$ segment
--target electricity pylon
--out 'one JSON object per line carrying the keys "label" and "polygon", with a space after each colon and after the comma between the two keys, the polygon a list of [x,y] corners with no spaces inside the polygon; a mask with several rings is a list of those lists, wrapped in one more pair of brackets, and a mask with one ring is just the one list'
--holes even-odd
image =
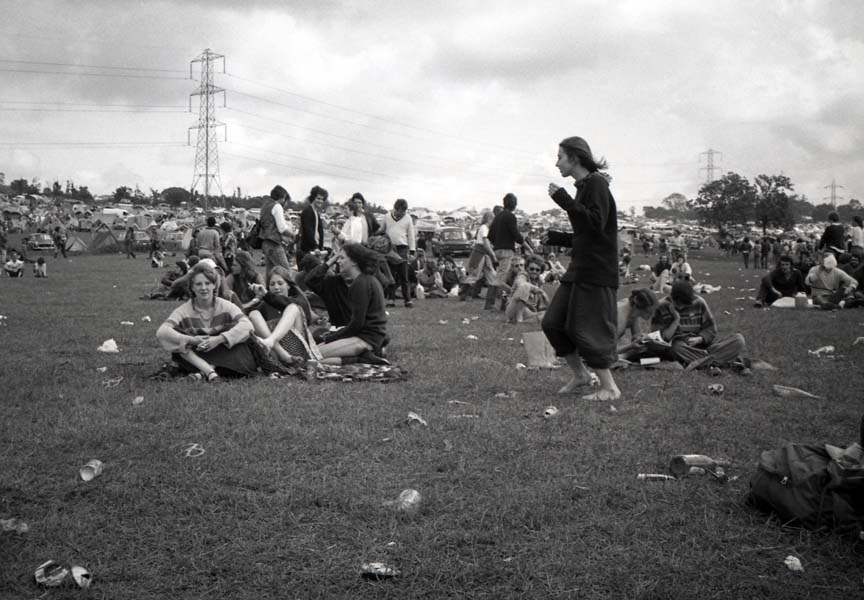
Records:
{"label": "electricity pylon", "polygon": [[203,180],[204,210],[208,210],[211,189],[218,189],[220,196],[222,192],[220,179],[216,128],[226,126],[215,119],[215,95],[221,92],[223,96],[223,107],[225,103],[225,90],[213,85],[214,63],[221,59],[223,74],[225,70],[225,56],[213,53],[209,48],[190,62],[190,79],[194,79],[193,70],[195,63],[200,63],[200,85],[190,96],[189,104],[191,113],[192,97],[199,96],[199,113],[197,125],[190,127],[187,133],[187,145],[191,145],[189,132],[194,129],[198,129],[195,162],[190,193],[194,194],[195,187]]}

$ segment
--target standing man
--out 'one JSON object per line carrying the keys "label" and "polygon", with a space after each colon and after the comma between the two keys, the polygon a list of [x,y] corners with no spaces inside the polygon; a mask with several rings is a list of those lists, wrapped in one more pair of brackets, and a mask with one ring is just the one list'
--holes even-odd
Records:
{"label": "standing man", "polygon": [[270,198],[261,209],[260,218],[260,231],[259,236],[262,241],[262,249],[265,259],[266,276],[265,281],[269,281],[269,275],[272,268],[278,265],[290,270],[289,264],[284,245],[292,243],[295,233],[293,227],[284,217],[284,203],[291,198],[287,192],[281,185],[277,185],[271,190]]}
{"label": "standing man", "polygon": [[495,285],[488,288],[484,309],[492,310],[499,295],[501,286],[505,284],[505,280],[510,270],[511,262],[515,252],[515,245],[519,244],[524,248],[530,248],[519,231],[516,217],[514,213],[518,200],[514,194],[508,192],[503,199],[503,208],[494,218],[489,227],[488,239],[492,242],[495,255],[498,264]]}
{"label": "standing man", "polygon": [[299,267],[301,261],[310,252],[323,250],[324,238],[324,232],[323,223],[320,216],[323,212],[329,194],[327,190],[317,185],[311,189],[306,201],[307,203],[300,215],[300,238],[299,247],[296,253],[296,260]]}
{"label": "standing man", "polygon": [[406,200],[400,198],[395,201],[393,210],[386,214],[383,222],[382,231],[388,236],[395,251],[402,259],[402,263],[390,265],[396,283],[387,289],[388,295],[387,307],[395,307],[395,294],[397,285],[401,288],[405,307],[409,308],[413,306],[411,299],[408,269],[409,260],[413,259],[416,253],[416,239],[413,219],[407,215],[408,204]]}
{"label": "standing man", "polygon": [[618,284],[617,255],[617,215],[615,201],[609,189],[608,179],[597,171],[608,168],[604,159],[595,160],[587,142],[582,137],[568,137],[559,144],[557,167],[563,177],[573,177],[577,189],[576,198],[572,198],[564,189],[551,182],[548,191],[555,203],[566,212],[573,230],[572,234],[550,231],[544,241],[547,245],[571,247],[571,259],[568,267],[542,321],[542,328],[558,356],[564,356],[574,376],[558,393],[569,394],[590,383],[591,377],[584,364],[594,369],[602,385],[599,391],[582,397],[589,400],[615,401],[621,395],[609,368],[616,359],[617,313],[616,295]]}
{"label": "standing man", "polygon": [[216,218],[210,215],[206,220],[206,228],[201,230],[197,237],[197,249],[199,258],[210,258],[227,274],[229,271],[222,252],[221,235],[221,230],[216,227]]}

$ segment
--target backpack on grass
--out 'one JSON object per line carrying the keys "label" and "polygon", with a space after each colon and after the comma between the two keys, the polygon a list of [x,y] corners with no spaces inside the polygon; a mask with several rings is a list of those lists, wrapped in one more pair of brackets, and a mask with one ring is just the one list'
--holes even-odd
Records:
{"label": "backpack on grass", "polygon": [[781,448],[766,451],[761,454],[757,470],[750,482],[749,502],[758,509],[776,513],[783,522],[813,530],[828,530],[864,540],[864,451],[861,446],[864,441],[864,417],[861,426],[861,440],[845,449],[829,445],[813,445],[789,444]]}

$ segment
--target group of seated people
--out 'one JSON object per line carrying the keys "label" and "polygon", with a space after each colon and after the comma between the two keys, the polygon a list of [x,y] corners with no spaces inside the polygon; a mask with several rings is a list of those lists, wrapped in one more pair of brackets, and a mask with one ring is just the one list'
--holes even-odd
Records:
{"label": "group of seated people", "polygon": [[[2,270],[2,274],[11,278],[20,278],[24,277],[25,262],[17,250],[13,249],[8,251],[7,261],[3,263]],[[33,263],[33,276],[36,278],[47,278],[47,264],[44,257],[39,257],[34,261],[29,261]]]}
{"label": "group of seated people", "polygon": [[762,278],[754,307],[760,308],[770,306],[782,298],[793,298],[801,294],[810,294],[813,305],[825,310],[834,310],[842,307],[849,308],[864,307],[864,294],[858,291],[864,278],[864,269],[857,255],[843,255],[844,264],[840,266],[834,252],[828,250],[823,253],[821,263],[811,267],[805,276],[793,266],[793,259],[788,255],[784,255],[779,258],[776,268]]}
{"label": "group of seated people", "polygon": [[[657,298],[652,290],[645,288],[633,290],[629,297],[618,302],[618,354],[621,359],[631,361],[654,357],[680,363],[688,370],[744,364],[745,340],[741,334],[736,333],[720,338],[713,315],[705,299],[697,295],[691,282],[684,279],[677,279],[672,283],[669,295],[658,302]],[[650,323],[651,334],[644,334],[644,323]]]}
{"label": "group of seated people", "polygon": [[268,275],[265,288],[259,275],[245,265],[246,259],[239,251],[229,277],[223,277],[220,268],[209,258],[198,260],[188,271],[173,282],[182,281],[190,299],[177,307],[159,328],[156,335],[163,348],[171,352],[175,363],[194,378],[215,381],[221,376],[250,376],[260,372],[260,363],[256,358],[261,352],[287,366],[309,361],[338,365],[359,362],[374,364],[388,364],[382,355],[387,342],[384,290],[375,275],[381,256],[361,244],[348,243],[336,254],[305,273],[305,283],[328,310],[329,320],[322,326],[318,325],[307,294],[299,287],[290,271],[281,267],[273,267]]}

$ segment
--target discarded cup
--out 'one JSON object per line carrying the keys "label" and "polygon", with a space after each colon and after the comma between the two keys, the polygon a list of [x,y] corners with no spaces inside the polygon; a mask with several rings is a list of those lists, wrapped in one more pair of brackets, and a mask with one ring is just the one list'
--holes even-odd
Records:
{"label": "discarded cup", "polygon": [[379,579],[392,578],[399,575],[398,569],[382,562],[372,562],[368,563],[362,563],[360,571],[362,577],[372,579]]}
{"label": "discarded cup", "polygon": [[709,392],[714,395],[723,395],[725,387],[721,384],[710,384],[708,387]]}
{"label": "discarded cup", "polygon": [[27,533],[29,531],[29,527],[27,523],[20,519],[14,518],[8,519],[0,519],[0,531],[8,532],[13,531],[19,534]]}
{"label": "discarded cup", "polygon": [[554,417],[559,414],[559,410],[554,406],[550,406],[545,409],[543,414],[546,419]]}
{"label": "discarded cup", "polygon": [[79,469],[79,475],[83,481],[88,482],[101,475],[104,469],[104,464],[99,459],[92,459]]}
{"label": "discarded cup", "polygon": [[408,413],[405,423],[410,426],[415,425],[420,425],[427,428],[428,424],[427,421],[418,414],[412,411]]}
{"label": "discarded cup", "polygon": [[79,566],[72,566],[71,571],[71,575],[73,580],[78,587],[82,589],[86,589],[89,588],[92,582],[92,575],[86,568]]}
{"label": "discarded cup", "polygon": [[521,363],[516,363],[515,367],[516,367],[517,370],[522,370],[527,369],[527,366],[525,364]]}
{"label": "discarded cup", "polygon": [[61,586],[69,575],[69,570],[53,560],[50,560],[37,567],[34,573],[34,577],[37,584],[46,587],[56,587]]}
{"label": "discarded cup", "polygon": [[791,554],[784,559],[784,563],[787,568],[792,571],[803,572],[804,570],[801,560]]}
{"label": "discarded cup", "polygon": [[104,366],[96,368],[97,372],[103,373],[107,371],[107,366]]}

